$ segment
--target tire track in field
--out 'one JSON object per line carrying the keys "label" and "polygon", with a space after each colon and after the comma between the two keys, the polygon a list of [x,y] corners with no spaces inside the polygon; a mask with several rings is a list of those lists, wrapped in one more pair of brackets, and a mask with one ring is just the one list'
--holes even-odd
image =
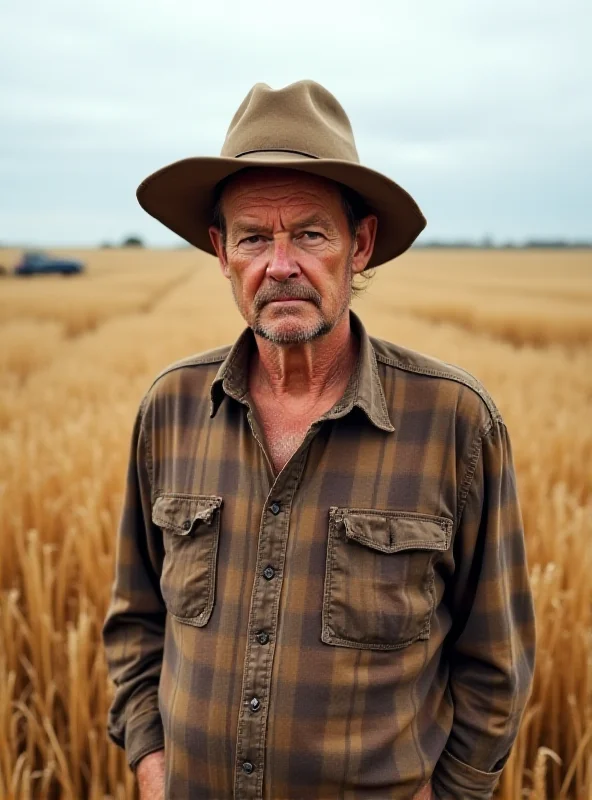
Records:
{"label": "tire track in field", "polygon": [[584,350],[592,345],[592,322],[588,316],[571,325],[572,319],[568,317],[565,321],[536,319],[530,318],[526,315],[522,318],[511,312],[507,317],[490,313],[485,309],[472,309],[465,305],[421,307],[412,303],[401,305],[391,303],[376,296],[372,296],[372,308],[395,315],[404,314],[435,326],[445,324],[475,336],[512,345],[514,347],[531,347],[539,350],[560,347],[570,351]]}
{"label": "tire track in field", "polygon": [[[27,320],[16,322],[10,319],[0,325],[0,341],[4,331],[31,323],[33,336],[27,337],[27,342],[16,342],[16,348],[22,347],[34,349],[36,340],[42,335],[45,348],[38,358],[31,357],[30,364],[25,363],[19,355],[17,365],[10,357],[0,361],[0,369],[7,381],[21,389],[25,386],[30,378],[59,359],[69,355],[83,344],[85,340],[98,334],[103,326],[115,320],[138,315],[150,314],[180,286],[189,282],[196,272],[193,267],[168,281],[167,285],[155,288],[148,296],[132,309],[128,308],[107,315],[93,324],[89,324],[75,331],[69,332],[60,320],[43,320],[32,317]],[[53,352],[49,352],[46,339],[43,335],[43,330],[54,325],[62,326],[63,332],[54,346]]]}
{"label": "tire track in field", "polygon": [[159,288],[154,290],[151,296],[145,301],[141,303],[136,313],[143,313],[148,314],[152,312],[175,290],[181,285],[188,282],[195,274],[195,267],[191,269],[171,281],[163,290]]}

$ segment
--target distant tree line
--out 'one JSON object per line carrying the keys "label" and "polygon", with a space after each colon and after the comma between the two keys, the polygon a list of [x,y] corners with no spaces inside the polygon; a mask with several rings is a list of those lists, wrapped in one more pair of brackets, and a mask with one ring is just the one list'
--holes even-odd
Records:
{"label": "distant tree line", "polygon": [[[495,242],[491,236],[487,235],[480,240],[461,239],[447,240],[436,239],[420,241],[413,246],[418,248],[449,249],[528,249],[532,248],[545,249],[592,249],[592,240],[543,239],[535,238],[525,240],[521,242],[507,241]],[[107,241],[101,244],[102,248],[120,247],[139,248],[146,247],[144,242],[138,235],[126,236],[118,245]],[[181,245],[181,247],[190,247],[190,245]]]}
{"label": "distant tree line", "polygon": [[486,236],[481,240],[429,240],[417,242],[414,246],[418,248],[430,248],[439,249],[443,248],[456,249],[549,249],[592,249],[592,240],[543,239],[530,239],[520,242],[508,241],[497,243],[490,237]]}
{"label": "distant tree line", "polygon": [[[440,239],[421,240],[413,245],[417,248],[424,249],[494,249],[498,250],[511,249],[592,249],[592,240],[581,240],[531,238],[520,242],[510,241],[495,242],[492,237],[488,235],[479,240],[463,239],[444,240]],[[143,239],[136,235],[129,235],[117,243],[106,241],[100,242],[100,248],[107,249],[119,247],[128,248],[143,248],[147,246]],[[17,245],[0,242],[0,250],[4,247],[17,247]],[[175,249],[192,247],[192,245],[181,243]]]}
{"label": "distant tree line", "polygon": [[116,245],[108,241],[101,243],[100,247],[104,249],[108,249],[114,247],[136,247],[140,248],[144,247],[144,242],[139,236],[134,235],[125,237],[119,245]]}

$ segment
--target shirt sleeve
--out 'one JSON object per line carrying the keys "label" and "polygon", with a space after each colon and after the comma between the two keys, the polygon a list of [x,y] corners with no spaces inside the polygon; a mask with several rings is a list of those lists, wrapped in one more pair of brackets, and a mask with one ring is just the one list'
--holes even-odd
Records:
{"label": "shirt sleeve", "polygon": [[143,401],[137,416],[133,432],[123,506],[117,537],[115,576],[111,601],[103,628],[103,638],[110,677],[116,686],[108,720],[108,735],[115,743],[125,749],[129,765],[133,770],[144,755],[164,748],[163,728],[158,703],[158,687],[162,663],[166,610],[161,596],[159,578],[162,561],[162,541],[152,521],[149,453],[144,435],[142,417],[145,401]]}
{"label": "shirt sleeve", "polygon": [[446,650],[450,666],[449,686],[454,709],[453,726],[445,749],[433,774],[434,789],[439,800],[483,800],[491,797],[516,736],[532,683],[535,647],[534,609],[526,560],[524,536],[509,438],[503,421],[492,421],[489,427],[475,439],[461,493],[461,514],[454,545],[455,579],[448,596],[453,622]]}

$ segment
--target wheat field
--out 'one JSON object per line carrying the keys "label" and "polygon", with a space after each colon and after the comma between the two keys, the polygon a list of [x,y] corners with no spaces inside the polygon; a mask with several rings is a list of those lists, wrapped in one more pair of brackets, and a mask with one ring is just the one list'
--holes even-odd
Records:
{"label": "wheat field", "polygon": [[[123,754],[106,741],[106,715],[111,693],[99,637],[113,574],[113,553],[132,423],[140,399],[156,373],[174,359],[233,340],[243,326],[215,262],[193,250],[146,251],[129,249],[77,252],[89,264],[87,274],[77,277],[0,278],[0,800],[44,798],[125,800],[136,794]],[[368,290],[353,303],[371,333],[461,365],[483,381],[503,414],[512,438],[537,613],[538,643],[536,676],[531,700],[497,794],[504,800],[592,800],[592,314],[592,253],[588,251],[451,251],[415,250],[378,270]],[[0,264],[15,263],[17,251],[0,250]]]}

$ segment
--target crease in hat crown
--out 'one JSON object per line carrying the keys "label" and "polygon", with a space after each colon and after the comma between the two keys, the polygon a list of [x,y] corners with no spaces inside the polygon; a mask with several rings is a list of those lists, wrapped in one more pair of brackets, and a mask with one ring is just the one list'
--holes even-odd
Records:
{"label": "crease in hat crown", "polygon": [[312,158],[335,159],[359,163],[359,158],[350,121],[342,106],[330,92],[315,81],[302,80],[275,91],[265,83],[257,83],[249,92],[237,110],[230,124],[220,155],[224,157],[239,158],[247,156],[256,157],[257,153],[283,152]]}

